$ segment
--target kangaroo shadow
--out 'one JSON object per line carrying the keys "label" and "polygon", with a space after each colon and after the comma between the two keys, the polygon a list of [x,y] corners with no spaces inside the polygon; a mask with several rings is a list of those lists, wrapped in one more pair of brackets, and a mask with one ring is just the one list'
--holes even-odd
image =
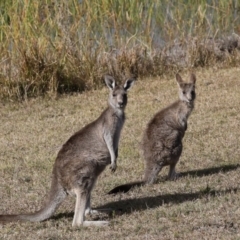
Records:
{"label": "kangaroo shadow", "polygon": [[[205,189],[197,192],[191,193],[184,193],[168,194],[142,198],[121,200],[114,202],[110,202],[103,205],[97,207],[97,209],[112,209],[116,215],[129,214],[134,211],[142,211],[146,210],[150,208],[156,208],[165,204],[170,204],[168,203],[176,204],[180,204],[187,201],[191,201],[203,198],[207,196],[213,196],[213,197],[239,191],[239,188],[231,188],[224,190],[212,190],[208,187]],[[239,164],[232,164],[230,165],[226,165],[205,169],[201,169],[188,171],[180,173],[180,178],[186,176],[199,177],[216,174],[221,172],[224,173],[228,172],[233,171],[239,168],[240,166]],[[52,219],[72,218],[74,214],[72,211],[68,213],[60,213],[50,218]]]}
{"label": "kangaroo shadow", "polygon": [[[194,177],[201,177],[216,174],[221,173],[225,173],[236,170],[240,167],[240,164],[230,164],[228,165],[224,165],[210,168],[204,169],[200,169],[192,170],[184,172],[178,172],[178,178],[187,177],[187,176]],[[156,184],[162,183],[163,182],[167,180],[168,179],[167,175],[165,178],[165,176],[161,177],[161,175],[156,182]],[[129,189],[126,191],[124,192],[128,192],[130,190],[130,186]]]}
{"label": "kangaroo shadow", "polygon": [[224,173],[228,172],[233,171],[239,168],[240,166],[239,164],[232,164],[228,165],[224,165],[210,168],[204,169],[190,170],[192,171],[181,172],[179,178],[189,176],[196,177],[202,177],[204,176],[216,174],[222,172],[220,173]]}
{"label": "kangaroo shadow", "polygon": [[138,211],[143,211],[149,209],[153,209],[161,206],[164,204],[170,204],[168,203],[176,204],[180,204],[184,202],[191,201],[204,198],[208,196],[217,197],[215,196],[224,195],[230,193],[235,193],[240,190],[238,189],[240,188],[231,188],[224,190],[211,190],[208,186],[207,188],[201,191],[196,192],[192,193],[185,193],[167,194],[149,197],[140,198],[136,199],[130,199],[120,200],[115,202],[111,202],[97,207],[100,209],[103,208],[108,208],[113,209],[114,212],[115,210],[115,215],[130,214],[133,212]]}

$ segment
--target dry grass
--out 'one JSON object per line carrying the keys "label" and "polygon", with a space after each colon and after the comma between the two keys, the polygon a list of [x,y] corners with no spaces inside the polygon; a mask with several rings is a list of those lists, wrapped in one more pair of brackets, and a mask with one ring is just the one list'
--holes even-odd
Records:
{"label": "dry grass", "polygon": [[[197,97],[195,110],[190,117],[188,130],[184,139],[184,150],[177,169],[183,176],[176,181],[164,181],[168,169],[162,171],[159,177],[159,183],[134,189],[128,193],[111,196],[104,194],[113,187],[119,184],[140,179],[143,172],[143,160],[139,150],[139,142],[146,124],[150,117],[158,110],[172,102],[177,98],[177,88],[174,78],[161,78],[143,79],[137,82],[129,94],[129,103],[127,107],[127,118],[120,143],[119,166],[115,174],[111,174],[108,168],[102,175],[93,193],[92,203],[94,207],[111,207],[116,210],[111,218],[104,215],[100,218],[110,219],[111,225],[105,228],[72,228],[71,224],[75,198],[69,197],[60,208],[53,219],[40,223],[14,223],[0,226],[0,239],[239,239],[240,216],[239,203],[240,205],[239,180],[240,169],[239,165],[240,149],[239,151],[240,103],[239,68],[220,69],[212,68],[197,71]],[[107,89],[71,96],[66,96],[57,100],[39,98],[20,104],[16,103],[0,104],[1,121],[0,134],[0,213],[11,213],[35,211],[39,208],[49,187],[52,166],[58,149],[67,140],[69,136],[87,123],[95,119],[106,106]],[[188,74],[183,74],[183,79],[187,78]]]}
{"label": "dry grass", "polygon": [[102,76],[107,73],[117,76],[133,74],[140,77],[161,76],[180,69],[219,64],[230,66],[239,65],[240,31],[239,5],[237,0],[201,0],[197,1],[187,0],[161,0],[156,1],[122,0],[118,2],[114,0],[91,0],[87,1],[71,0],[64,0],[60,2],[55,0],[32,1],[28,0],[5,0],[0,2],[0,99],[21,101],[32,97],[70,92],[80,92],[88,89],[96,89],[102,86]]}

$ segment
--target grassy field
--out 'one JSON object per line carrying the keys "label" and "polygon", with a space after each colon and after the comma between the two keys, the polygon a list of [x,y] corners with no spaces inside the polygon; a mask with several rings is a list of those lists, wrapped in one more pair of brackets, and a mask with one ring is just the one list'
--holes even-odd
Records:
{"label": "grassy field", "polygon": [[[110,207],[115,210],[112,216],[102,215],[101,219],[110,220],[110,226],[103,228],[71,228],[75,198],[70,197],[63,203],[52,219],[41,223],[12,223],[0,226],[0,239],[125,239],[240,239],[240,217],[239,164],[240,152],[239,148],[240,138],[239,132],[240,122],[240,95],[239,68],[220,69],[212,68],[197,70],[197,96],[195,109],[189,119],[188,130],[184,139],[184,149],[177,170],[183,174],[177,181],[165,181],[167,174],[167,168],[160,173],[158,183],[153,185],[136,188],[125,194],[120,194],[113,196],[105,194],[116,185],[140,179],[143,173],[144,166],[139,145],[145,125],[154,113],[177,99],[177,86],[174,78],[154,78],[142,79],[136,83],[129,93],[129,102],[126,110],[127,118],[120,143],[120,149],[117,170],[113,175],[108,168],[101,176],[93,192],[92,203],[95,208]],[[68,95],[58,99],[44,98],[37,98],[21,103],[9,103],[0,105],[1,122],[0,132],[0,214],[36,211],[39,208],[49,188],[52,166],[58,150],[65,141],[76,131],[97,117],[106,106],[108,92],[106,88],[98,91],[94,90],[73,96]],[[188,73],[182,73],[184,80],[189,77]]]}

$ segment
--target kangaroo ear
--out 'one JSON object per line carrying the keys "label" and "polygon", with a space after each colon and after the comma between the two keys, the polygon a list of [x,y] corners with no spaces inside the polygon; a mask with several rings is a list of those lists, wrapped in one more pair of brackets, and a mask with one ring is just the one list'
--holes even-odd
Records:
{"label": "kangaroo ear", "polygon": [[126,81],[124,85],[124,89],[127,91],[132,87],[135,81],[136,80],[132,78],[127,80]]}
{"label": "kangaroo ear", "polygon": [[192,73],[190,77],[190,82],[194,84],[195,84],[196,80],[196,77],[194,73]]}
{"label": "kangaroo ear", "polygon": [[116,84],[115,85],[115,80],[112,76],[108,75],[105,75],[104,78],[106,84],[109,89],[112,90],[115,88]]}
{"label": "kangaroo ear", "polygon": [[177,73],[176,76],[176,80],[178,83],[180,87],[181,82],[182,84],[183,82],[183,81],[180,75]]}

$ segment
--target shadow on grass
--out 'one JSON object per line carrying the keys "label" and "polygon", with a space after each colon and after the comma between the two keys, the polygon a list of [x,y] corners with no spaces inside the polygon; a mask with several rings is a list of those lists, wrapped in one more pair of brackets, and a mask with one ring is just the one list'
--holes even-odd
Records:
{"label": "shadow on grass", "polygon": [[[114,202],[107,203],[98,207],[97,209],[112,209],[114,214],[110,214],[115,216],[117,215],[130,214],[136,211],[143,211],[149,209],[153,209],[161,206],[165,204],[180,204],[189,201],[193,201],[198,199],[202,199],[210,196],[215,197],[231,193],[235,193],[240,190],[240,188],[231,188],[223,190],[211,190],[207,185],[206,189],[197,192],[191,193],[186,193],[166,194],[162,195],[139,198],[121,200]],[[70,212],[71,213],[60,213],[50,218],[55,220],[63,218],[72,218],[74,213]]]}
{"label": "shadow on grass", "polygon": [[180,204],[189,201],[193,201],[199,199],[203,199],[203,198],[211,196],[211,197],[215,197],[223,195],[230,193],[235,193],[240,190],[239,188],[231,188],[224,190],[212,190],[208,187],[206,187],[206,189],[197,192],[191,193],[185,193],[167,194],[155,196],[145,197],[144,198],[130,199],[121,200],[114,202],[112,202],[102,205],[98,207],[99,209],[104,208],[110,208],[116,211],[116,215],[127,214],[129,214],[135,211],[143,211],[149,209],[153,209],[161,206],[164,204]]}
{"label": "shadow on grass", "polygon": [[202,177],[204,176],[216,174],[221,172],[224,173],[231,171],[233,171],[239,168],[240,166],[239,164],[232,164],[228,165],[224,165],[216,167],[209,168],[205,169],[201,169],[193,170],[185,172],[181,172],[179,178],[189,176],[196,177]]}
{"label": "shadow on grass", "polygon": [[[100,209],[113,209],[115,215],[128,214],[135,211],[143,211],[149,209],[153,209],[163,205],[164,204],[170,204],[168,203],[176,204],[180,204],[184,202],[191,201],[204,198],[209,196],[214,197],[231,193],[235,193],[240,190],[240,188],[231,188],[223,190],[214,190],[208,187],[200,191],[192,193],[185,193],[167,194],[149,197],[120,200],[115,202],[110,202],[97,207]],[[196,176],[200,177],[203,176],[210,175],[222,172],[227,172],[235,170],[240,167],[237,163],[236,165],[228,165],[206,169],[195,170],[181,173],[180,177],[189,176]],[[59,219],[65,217],[73,218],[73,212],[70,213],[61,213],[51,218],[52,219]]]}

